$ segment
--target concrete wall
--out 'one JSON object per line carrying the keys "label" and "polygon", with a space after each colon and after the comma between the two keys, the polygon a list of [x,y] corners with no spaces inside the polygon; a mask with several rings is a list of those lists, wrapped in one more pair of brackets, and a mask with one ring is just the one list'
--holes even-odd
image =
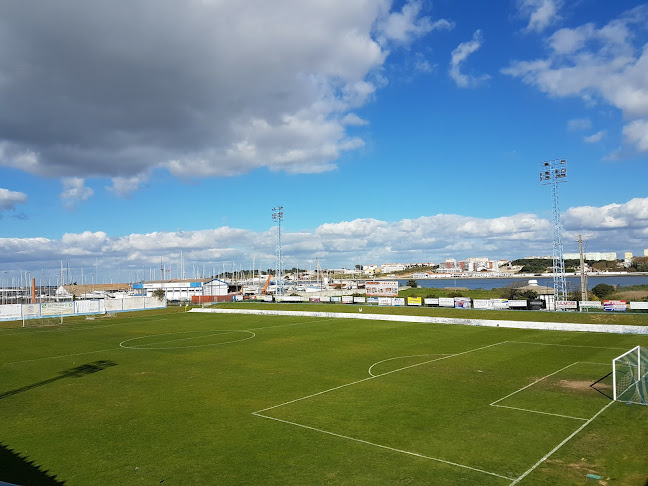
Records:
{"label": "concrete wall", "polygon": [[569,323],[562,323],[526,321],[471,319],[415,316],[356,313],[312,312],[302,311],[283,311],[248,309],[195,308],[189,312],[201,312],[279,316],[323,317],[328,318],[377,320],[404,322],[411,322],[467,325],[472,326],[495,327],[546,330],[593,332],[630,334],[648,334],[648,326],[608,325]]}

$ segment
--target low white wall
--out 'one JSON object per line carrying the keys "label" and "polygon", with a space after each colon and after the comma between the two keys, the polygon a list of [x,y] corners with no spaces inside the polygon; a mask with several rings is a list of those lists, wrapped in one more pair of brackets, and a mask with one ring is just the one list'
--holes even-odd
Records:
{"label": "low white wall", "polygon": [[27,304],[12,304],[0,305],[0,321],[30,319],[64,315],[62,316],[97,314],[108,312],[114,312],[142,310],[166,307],[166,300],[161,300],[154,297],[134,297],[125,299],[103,299]]}
{"label": "low white wall", "polygon": [[355,313],[313,312],[303,311],[287,311],[247,309],[201,308],[194,308],[188,312],[199,312],[233,314],[245,314],[260,315],[316,317],[375,320],[445,324],[453,324],[475,326],[546,330],[593,332],[630,334],[648,334],[648,326],[610,325],[524,321],[472,319],[433,317],[400,315]]}

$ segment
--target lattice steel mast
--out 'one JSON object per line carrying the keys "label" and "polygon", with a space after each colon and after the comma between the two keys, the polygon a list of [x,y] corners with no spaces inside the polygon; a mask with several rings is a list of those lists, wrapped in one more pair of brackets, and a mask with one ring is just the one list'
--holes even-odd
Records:
{"label": "lattice steel mast", "polygon": [[275,270],[276,290],[275,295],[283,296],[283,281],[284,275],[281,240],[281,223],[284,219],[283,206],[280,206],[272,208],[272,220],[277,222],[276,256],[275,265]]}
{"label": "lattice steel mast", "polygon": [[552,185],[552,218],[553,240],[553,253],[552,251],[553,265],[554,304],[558,310],[558,301],[567,301],[567,290],[565,274],[565,266],[563,253],[562,232],[562,227],[560,219],[560,215],[558,195],[558,183],[566,182],[567,178],[567,173],[566,160],[562,159],[556,159],[552,160],[541,162],[540,179],[542,185]]}

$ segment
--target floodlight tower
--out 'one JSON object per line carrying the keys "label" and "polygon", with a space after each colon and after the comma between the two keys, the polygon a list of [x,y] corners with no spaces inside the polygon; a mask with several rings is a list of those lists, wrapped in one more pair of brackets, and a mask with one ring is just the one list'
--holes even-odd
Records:
{"label": "floodlight tower", "polygon": [[283,206],[279,206],[272,208],[272,220],[277,222],[276,256],[275,267],[276,291],[276,295],[283,296],[283,273],[284,275],[283,266],[281,240],[281,223],[284,219]]}
{"label": "floodlight tower", "polygon": [[557,302],[567,300],[567,289],[565,275],[565,266],[563,253],[562,234],[562,226],[560,220],[560,216],[558,196],[558,183],[566,182],[567,178],[567,171],[566,160],[562,159],[555,159],[542,162],[540,168],[540,181],[542,185],[551,185],[552,189],[552,208],[553,250],[552,255],[553,263],[554,303],[557,310]]}

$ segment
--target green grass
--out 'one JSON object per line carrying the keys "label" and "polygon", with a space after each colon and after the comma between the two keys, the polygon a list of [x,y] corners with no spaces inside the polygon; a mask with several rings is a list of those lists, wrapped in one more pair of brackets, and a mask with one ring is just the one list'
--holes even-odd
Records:
{"label": "green grass", "polygon": [[[65,319],[63,326],[16,328],[6,327],[0,331],[0,448],[13,454],[0,454],[0,480],[24,484],[24,466],[29,461],[67,485],[128,484],[270,484],[293,485],[459,484],[504,485],[523,474],[579,427],[611,401],[586,385],[609,373],[612,358],[637,345],[648,345],[647,336],[555,332],[339,319],[182,313],[176,310],[130,313],[92,321]],[[587,484],[586,473],[600,474],[608,484],[645,484],[647,480],[648,407],[616,402],[609,407],[521,481],[520,485]],[[24,459],[21,469],[16,466],[16,457]],[[420,312],[428,309],[388,309]]]}

